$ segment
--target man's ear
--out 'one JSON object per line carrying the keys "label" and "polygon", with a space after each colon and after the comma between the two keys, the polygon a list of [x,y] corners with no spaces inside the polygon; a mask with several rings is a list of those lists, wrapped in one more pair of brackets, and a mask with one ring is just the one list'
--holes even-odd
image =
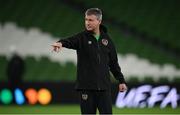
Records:
{"label": "man's ear", "polygon": [[101,24],[102,20],[99,20],[99,26]]}

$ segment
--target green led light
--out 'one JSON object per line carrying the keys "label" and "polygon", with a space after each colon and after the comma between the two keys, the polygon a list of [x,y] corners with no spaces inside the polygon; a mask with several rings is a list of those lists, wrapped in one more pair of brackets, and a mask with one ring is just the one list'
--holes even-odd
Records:
{"label": "green led light", "polygon": [[11,91],[7,89],[3,89],[0,94],[0,99],[2,103],[7,104],[11,103],[13,98]]}

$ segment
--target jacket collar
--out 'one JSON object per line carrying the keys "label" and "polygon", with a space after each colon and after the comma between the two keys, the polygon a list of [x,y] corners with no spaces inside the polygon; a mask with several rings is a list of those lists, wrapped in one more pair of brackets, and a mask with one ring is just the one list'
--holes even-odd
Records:
{"label": "jacket collar", "polygon": [[[107,33],[107,29],[104,25],[100,25],[100,34],[102,35],[106,33]],[[93,32],[91,31],[85,30],[85,33],[93,35]]]}

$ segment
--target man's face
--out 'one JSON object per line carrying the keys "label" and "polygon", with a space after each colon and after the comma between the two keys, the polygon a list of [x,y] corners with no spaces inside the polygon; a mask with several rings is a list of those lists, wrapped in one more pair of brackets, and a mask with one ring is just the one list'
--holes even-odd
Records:
{"label": "man's face", "polygon": [[101,23],[101,21],[97,19],[98,18],[94,15],[85,15],[85,26],[88,31],[93,31],[98,28],[99,28],[99,26]]}

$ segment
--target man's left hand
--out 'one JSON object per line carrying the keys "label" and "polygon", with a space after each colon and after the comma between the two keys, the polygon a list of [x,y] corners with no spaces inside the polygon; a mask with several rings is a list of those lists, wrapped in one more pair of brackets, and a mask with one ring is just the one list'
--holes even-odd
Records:
{"label": "man's left hand", "polygon": [[127,89],[127,87],[125,83],[121,83],[123,84],[119,84],[119,91],[122,92],[126,91]]}

